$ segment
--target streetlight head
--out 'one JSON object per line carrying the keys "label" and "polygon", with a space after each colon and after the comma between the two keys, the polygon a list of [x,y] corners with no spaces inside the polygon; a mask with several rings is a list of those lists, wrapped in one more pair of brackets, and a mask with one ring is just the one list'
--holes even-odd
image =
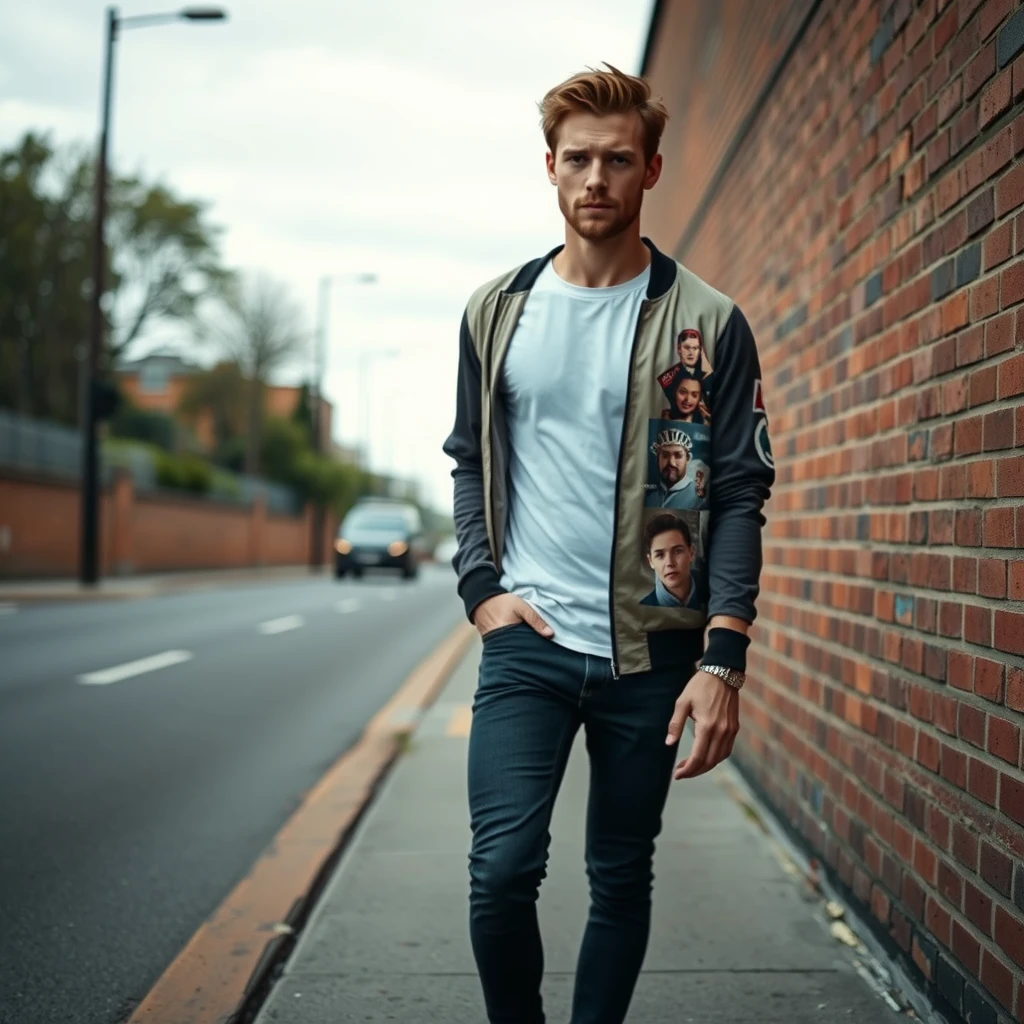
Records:
{"label": "streetlight head", "polygon": [[227,13],[224,9],[216,7],[192,6],[183,9],[180,13],[180,17],[186,20],[195,21],[219,21],[227,19]]}

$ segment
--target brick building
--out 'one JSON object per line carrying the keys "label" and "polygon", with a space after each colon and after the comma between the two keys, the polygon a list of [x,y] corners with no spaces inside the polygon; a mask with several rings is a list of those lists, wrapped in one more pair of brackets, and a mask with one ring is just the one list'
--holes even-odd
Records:
{"label": "brick building", "polygon": [[[209,450],[214,446],[215,438],[212,417],[207,413],[185,423],[181,416],[179,408],[190,378],[203,369],[170,352],[156,351],[135,361],[123,365],[117,371],[119,387],[127,399],[138,408],[171,416],[192,430],[200,444]],[[270,384],[265,389],[265,415],[288,419],[294,414],[300,399],[301,389],[296,386]],[[321,421],[322,443],[325,451],[335,451],[331,438],[333,406],[325,397]],[[350,461],[350,455],[345,449],[339,449],[338,454],[344,455],[343,461]]]}
{"label": "brick building", "polygon": [[989,1023],[1024,1020],[1024,557],[1024,258],[1024,9],[1020,0],[659,0],[655,5],[643,69],[673,113],[663,144],[666,174],[645,205],[645,232],[742,306],[758,337],[778,478],[768,513],[763,584],[737,761],[747,776],[948,1019]]}

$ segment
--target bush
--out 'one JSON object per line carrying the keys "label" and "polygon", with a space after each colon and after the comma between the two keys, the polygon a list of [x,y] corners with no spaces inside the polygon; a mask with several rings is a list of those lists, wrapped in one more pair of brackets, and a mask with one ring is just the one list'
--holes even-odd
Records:
{"label": "bush", "polygon": [[166,451],[172,450],[175,445],[177,427],[173,419],[165,414],[147,411],[129,405],[123,400],[110,422],[110,434],[114,437],[139,441],[154,445]]}
{"label": "bush", "polygon": [[159,452],[156,461],[156,481],[160,486],[196,494],[206,494],[213,484],[213,470],[207,462],[193,455],[174,456]]}

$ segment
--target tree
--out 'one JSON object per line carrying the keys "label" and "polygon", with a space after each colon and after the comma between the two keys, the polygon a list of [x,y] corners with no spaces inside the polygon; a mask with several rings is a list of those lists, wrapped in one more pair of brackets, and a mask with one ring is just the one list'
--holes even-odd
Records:
{"label": "tree", "polygon": [[[81,358],[88,339],[94,197],[93,154],[75,146],[57,149],[48,137],[29,133],[9,150],[0,152],[0,404],[31,415],[75,423],[79,398]],[[220,265],[216,245],[217,231],[207,222],[204,204],[178,198],[169,187],[112,175],[107,236],[112,301],[108,301],[103,364],[109,367],[151,324],[161,319],[193,319],[200,297],[221,287],[227,275]]]}
{"label": "tree", "polygon": [[307,339],[300,308],[291,298],[285,286],[264,274],[252,274],[226,284],[221,314],[210,326],[210,331],[218,340],[222,349],[241,369],[249,384],[246,471],[254,474],[258,470],[263,412],[263,391],[271,372],[279,367],[302,348]]}
{"label": "tree", "polygon": [[237,362],[224,361],[205,371],[192,375],[185,385],[178,410],[194,429],[203,417],[208,417],[212,428],[214,456],[216,461],[227,464],[234,460],[225,453],[233,452],[239,440],[245,438],[249,391],[249,385]]}

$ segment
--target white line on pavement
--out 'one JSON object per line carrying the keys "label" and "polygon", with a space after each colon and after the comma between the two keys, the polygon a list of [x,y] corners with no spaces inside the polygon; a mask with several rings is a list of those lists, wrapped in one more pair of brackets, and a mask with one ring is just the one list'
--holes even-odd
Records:
{"label": "white line on pavement", "polygon": [[260,632],[266,635],[272,635],[300,628],[304,625],[304,618],[299,615],[290,615],[262,623],[259,627]]}
{"label": "white line on pavement", "polygon": [[172,666],[192,659],[192,653],[184,650],[169,650],[152,656],[105,669],[83,674],[77,677],[77,682],[84,685],[109,685],[145,673]]}
{"label": "white line on pavement", "polygon": [[347,598],[338,602],[335,607],[338,612],[342,614],[348,614],[359,610],[362,606],[360,601],[355,598]]}

